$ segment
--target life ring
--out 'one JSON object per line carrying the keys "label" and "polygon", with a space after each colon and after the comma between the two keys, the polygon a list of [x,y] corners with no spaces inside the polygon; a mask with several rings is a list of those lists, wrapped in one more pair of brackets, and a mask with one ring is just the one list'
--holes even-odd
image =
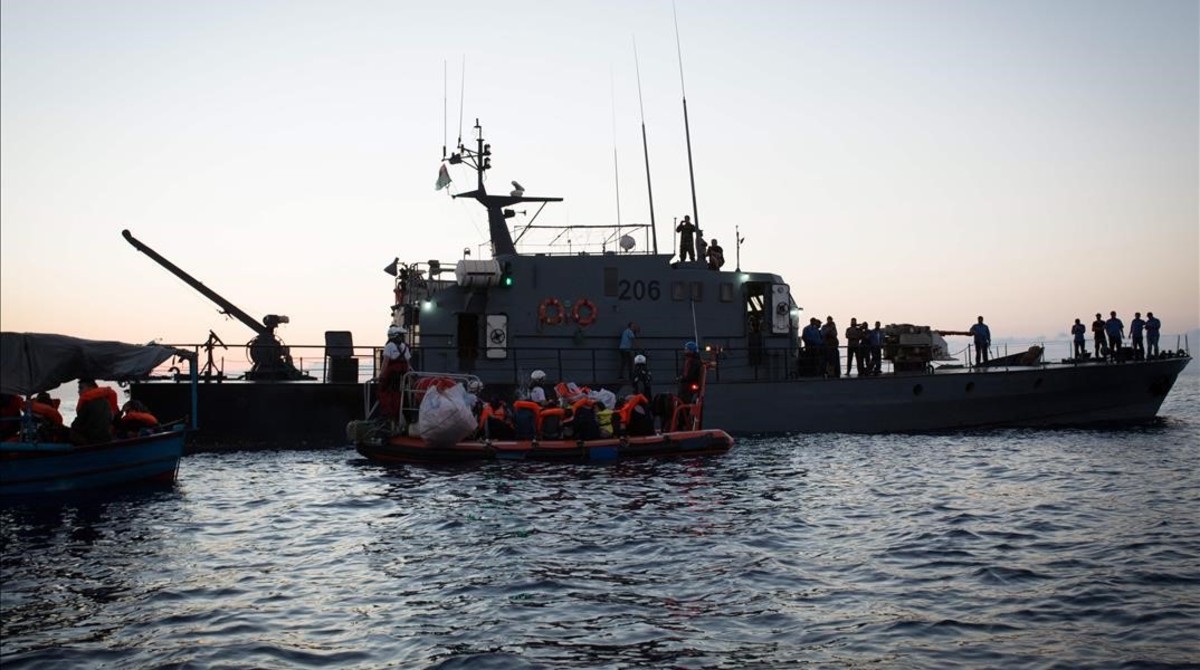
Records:
{"label": "life ring", "polygon": [[564,320],[564,310],[560,301],[556,298],[551,297],[543,300],[539,308],[539,320],[546,325],[560,325]]}
{"label": "life ring", "polygon": [[[572,313],[573,318],[579,326],[586,327],[592,324],[596,319],[597,310],[592,302],[588,298],[584,298],[577,301],[574,306]],[[587,312],[585,317],[582,313],[585,308]]]}

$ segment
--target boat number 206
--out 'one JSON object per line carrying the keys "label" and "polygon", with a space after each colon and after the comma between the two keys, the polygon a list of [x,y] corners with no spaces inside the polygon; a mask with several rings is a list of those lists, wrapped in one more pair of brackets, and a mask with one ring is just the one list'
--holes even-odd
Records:
{"label": "boat number 206", "polygon": [[619,291],[618,300],[641,300],[648,299],[658,301],[661,296],[660,281],[654,280],[648,282],[640,280],[631,281],[627,280],[620,280],[618,284]]}

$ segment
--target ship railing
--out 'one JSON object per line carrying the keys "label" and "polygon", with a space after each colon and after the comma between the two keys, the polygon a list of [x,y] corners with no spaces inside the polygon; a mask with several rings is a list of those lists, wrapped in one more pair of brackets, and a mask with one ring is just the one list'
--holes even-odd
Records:
{"label": "ship railing", "polygon": [[[501,359],[488,359],[488,349],[463,350],[458,347],[437,347],[418,345],[413,348],[413,369],[436,371],[486,372],[486,377],[493,380],[501,370],[515,385],[526,383],[532,370],[543,370],[549,380],[617,384],[621,358],[615,346],[508,347]],[[734,342],[739,338],[714,338],[702,348],[717,361],[710,373],[710,381],[772,382],[824,375],[800,368],[803,358],[797,347],[765,346],[754,349]],[[293,364],[309,382],[360,384],[377,378],[381,369],[381,346],[346,346],[330,357],[326,344],[314,345],[288,345]],[[204,344],[186,343],[166,345],[197,352],[201,383],[239,380],[254,366],[244,345],[214,350],[209,364]],[[667,338],[636,349],[634,353],[646,355],[656,390],[670,391],[683,366],[684,353],[679,346],[666,344]],[[1035,344],[1044,350],[1035,366],[1086,362],[1073,360],[1073,343],[1069,338],[1028,343],[1000,342],[990,347],[990,359],[1026,351]],[[939,369],[972,368],[975,348],[970,344],[955,354],[955,361],[931,361],[913,371],[883,357],[880,374],[900,372],[935,372]],[[1160,337],[1160,349],[1164,357],[1190,356],[1190,344],[1186,335]],[[147,379],[187,382],[189,378],[185,366],[169,361],[155,369]],[[846,376],[848,346],[838,346],[838,375]],[[853,365],[849,377],[864,376]],[[1086,342],[1090,353],[1092,341]]]}

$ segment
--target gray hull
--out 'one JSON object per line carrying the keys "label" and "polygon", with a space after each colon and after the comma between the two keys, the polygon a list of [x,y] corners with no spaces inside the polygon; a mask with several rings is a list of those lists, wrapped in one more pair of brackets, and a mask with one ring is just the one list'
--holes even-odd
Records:
{"label": "gray hull", "polygon": [[1111,364],[1053,364],[1040,367],[996,369],[985,371],[956,370],[931,373],[744,383],[713,383],[708,386],[705,405],[705,424],[736,433],[827,432],[852,433],[933,432],[979,428],[1076,426],[1138,423],[1153,420],[1175,380],[1190,358]]}

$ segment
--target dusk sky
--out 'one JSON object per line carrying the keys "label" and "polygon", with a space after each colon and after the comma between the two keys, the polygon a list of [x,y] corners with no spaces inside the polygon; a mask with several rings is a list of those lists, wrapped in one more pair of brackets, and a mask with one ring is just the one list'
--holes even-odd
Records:
{"label": "dusk sky", "polygon": [[[477,117],[493,150],[492,191],[505,193],[515,179],[532,195],[564,197],[538,217],[541,223],[616,223],[635,223],[649,222],[634,46],[638,50],[660,249],[670,249],[671,220],[691,212],[680,75],[671,2],[399,2],[2,0],[0,45],[0,328],[132,341],[202,342],[212,328],[230,345],[251,339],[249,329],[218,314],[215,305],[124,242],[124,228],[252,315],[285,314],[292,320],[278,332],[290,344],[321,344],[324,330],[352,330],[358,345],[383,345],[391,301],[391,279],[380,270],[396,256],[408,261],[486,256],[486,216],[480,205],[433,190],[446,137],[467,141]],[[741,268],[781,274],[807,316],[856,317],[964,330],[983,314],[997,339],[1062,339],[1075,317],[1154,311],[1163,321],[1164,341],[1200,325],[1200,4],[1187,1],[677,2],[700,222],[706,236],[719,238],[733,267],[735,224],[744,237]],[[471,190],[471,173],[455,167],[451,192]]]}

